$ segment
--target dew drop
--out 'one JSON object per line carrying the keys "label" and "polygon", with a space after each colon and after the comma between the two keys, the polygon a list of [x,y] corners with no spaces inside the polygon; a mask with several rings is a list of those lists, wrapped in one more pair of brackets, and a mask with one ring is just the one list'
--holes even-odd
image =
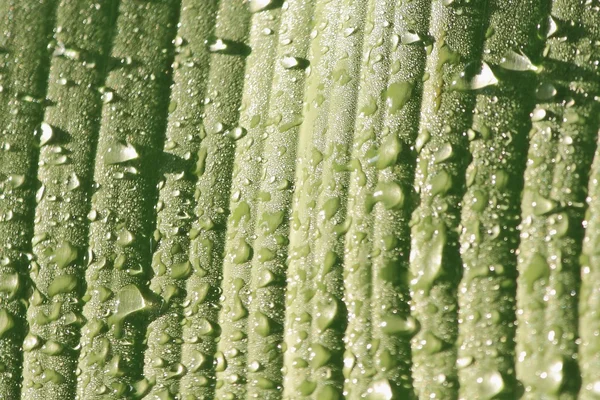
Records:
{"label": "dew drop", "polygon": [[539,67],[535,66],[528,57],[522,53],[518,53],[514,51],[510,50],[504,55],[500,61],[499,66],[505,69],[513,71],[539,71]]}
{"label": "dew drop", "polygon": [[420,325],[416,319],[410,316],[405,318],[401,316],[397,315],[388,315],[383,318],[380,326],[383,332],[389,335],[400,335],[413,336],[417,333],[420,328]]}
{"label": "dew drop", "polygon": [[468,65],[463,72],[460,73],[456,79],[452,81],[451,86],[452,89],[460,91],[475,90],[481,89],[490,86],[497,85],[499,82],[497,78],[488,64],[484,62],[482,62],[478,69],[474,69],[474,64]]}
{"label": "dew drop", "polygon": [[58,294],[69,293],[73,291],[77,286],[78,281],[77,276],[70,274],[66,274],[64,275],[60,275],[54,278],[54,279],[48,288],[48,296],[52,297]]}
{"label": "dew drop", "polygon": [[388,108],[391,113],[395,113],[404,107],[410,98],[415,84],[408,82],[397,82],[390,85],[385,92],[386,104]]}
{"label": "dew drop", "polygon": [[41,129],[40,144],[42,146],[46,144],[52,140],[54,136],[54,130],[51,125],[45,122],[42,122],[40,128]]}
{"label": "dew drop", "polygon": [[104,155],[104,164],[117,164],[122,163],[139,158],[139,155],[137,151],[131,144],[115,143],[109,147]]}
{"label": "dew drop", "polygon": [[544,101],[546,101],[550,100],[555,97],[557,93],[557,90],[552,83],[544,82],[539,85],[536,90],[535,94],[537,99]]}
{"label": "dew drop", "polygon": [[422,41],[422,39],[420,35],[414,31],[410,30],[407,30],[400,35],[400,42],[403,44],[412,44],[417,43]]}
{"label": "dew drop", "polygon": [[276,4],[276,0],[250,0],[249,3],[249,9],[251,13],[255,13],[266,10],[275,6]]}

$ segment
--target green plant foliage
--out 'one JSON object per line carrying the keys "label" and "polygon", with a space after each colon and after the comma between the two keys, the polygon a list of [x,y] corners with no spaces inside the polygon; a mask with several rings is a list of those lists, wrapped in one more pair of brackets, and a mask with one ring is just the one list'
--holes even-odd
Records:
{"label": "green plant foliage", "polygon": [[20,400],[201,400],[594,399],[600,395],[599,275],[598,271],[600,144],[600,7],[597,1],[551,0],[0,0],[0,399]]}

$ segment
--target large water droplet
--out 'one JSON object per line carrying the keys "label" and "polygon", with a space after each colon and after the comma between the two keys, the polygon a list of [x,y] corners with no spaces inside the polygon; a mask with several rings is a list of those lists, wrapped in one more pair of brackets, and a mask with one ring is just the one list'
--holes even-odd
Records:
{"label": "large water droplet", "polygon": [[[431,221],[427,221],[419,225],[420,232],[416,232],[415,237],[424,235],[429,236],[429,229],[434,230],[428,241],[412,248],[410,257],[411,261],[411,273],[414,277],[412,283],[416,289],[421,289],[428,292],[435,281],[442,273],[442,260],[447,240],[446,228],[443,222],[432,223]],[[419,262],[412,262],[417,260]]]}
{"label": "large water droplet", "polygon": [[550,100],[556,96],[557,92],[557,90],[553,84],[548,82],[544,82],[539,85],[536,90],[535,95],[536,93],[536,98],[543,101],[547,101]]}
{"label": "large water droplet", "polygon": [[281,65],[286,69],[303,69],[307,67],[308,62],[304,59],[292,56],[284,56],[281,60]]}
{"label": "large water droplet", "polygon": [[104,164],[117,164],[122,163],[139,158],[139,155],[137,151],[132,145],[128,143],[124,144],[119,142],[114,144],[109,147],[104,155]]}
{"label": "large water droplet", "polygon": [[505,69],[515,71],[538,71],[540,68],[533,64],[529,58],[523,53],[518,53],[514,51],[510,50],[503,56],[499,64],[499,66]]}
{"label": "large water droplet", "polygon": [[315,343],[311,344],[312,352],[311,356],[312,358],[311,362],[312,369],[317,369],[325,365],[330,359],[332,354],[326,347],[320,344]]}
{"label": "large water droplet", "polygon": [[20,288],[20,281],[18,273],[6,273],[4,274],[0,274],[0,292],[5,294],[10,299],[16,295]]}
{"label": "large water droplet", "polygon": [[543,256],[536,252],[531,258],[524,268],[523,272],[521,274],[527,286],[530,291],[533,289],[533,285],[539,280],[548,277],[550,273],[550,269],[546,260]]}
{"label": "large water droplet", "polygon": [[386,209],[390,209],[399,208],[403,206],[405,197],[401,187],[395,182],[379,182],[377,185],[373,194],[373,199],[377,202],[381,202]]}
{"label": "large water droplet", "polygon": [[417,43],[422,41],[422,37],[416,32],[411,30],[408,30],[401,33],[400,38],[400,42],[403,44],[412,44]]}
{"label": "large water droplet", "polygon": [[391,400],[394,398],[392,388],[389,381],[387,379],[378,380],[373,382],[370,386],[367,391],[367,400]]}
{"label": "large water droplet", "polygon": [[52,297],[58,294],[65,293],[69,293],[74,290],[77,286],[78,281],[77,276],[70,274],[66,274],[64,275],[60,275],[54,278],[48,289],[48,296]]}
{"label": "large water droplet", "polygon": [[481,89],[490,86],[497,85],[499,82],[489,65],[483,61],[480,66],[473,64],[468,65],[463,72],[460,73],[456,79],[452,81],[451,86],[452,89],[461,91]]}
{"label": "large water droplet", "polygon": [[54,131],[52,127],[47,123],[46,122],[42,122],[40,128],[41,132],[40,141],[40,145],[43,145],[42,146],[46,144],[52,140],[54,136]]}
{"label": "large water droplet", "polygon": [[416,334],[420,328],[420,325],[416,319],[410,316],[404,317],[397,315],[386,315],[381,323],[381,327],[383,332],[389,335],[401,335],[412,336]]}
{"label": "large water droplet", "polygon": [[484,374],[476,379],[476,381],[479,387],[479,391],[481,399],[490,400],[495,398],[504,390],[505,386],[504,380],[500,372],[496,371],[492,371]]}
{"label": "large water droplet", "polygon": [[272,8],[276,6],[278,2],[277,0],[250,0],[249,3],[249,9],[251,13],[255,13],[258,12]]}
{"label": "large water droplet", "polygon": [[114,326],[116,336],[120,337],[122,328],[125,318],[138,313],[151,309],[154,305],[150,298],[144,295],[137,286],[130,284],[120,289],[116,296],[116,308],[115,313],[108,318],[108,323]]}
{"label": "large water droplet", "polygon": [[5,334],[9,331],[15,326],[15,322],[13,317],[5,308],[1,308],[0,311],[0,338],[4,337]]}
{"label": "large water droplet", "polygon": [[396,112],[403,108],[410,98],[414,87],[414,84],[410,82],[397,82],[390,85],[387,89],[385,93],[387,107],[392,114]]}

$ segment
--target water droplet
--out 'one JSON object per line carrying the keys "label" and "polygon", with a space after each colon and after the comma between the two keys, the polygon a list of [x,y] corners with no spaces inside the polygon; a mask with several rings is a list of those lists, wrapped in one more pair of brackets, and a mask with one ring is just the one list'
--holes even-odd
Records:
{"label": "water droplet", "polygon": [[228,132],[227,136],[236,141],[242,138],[247,135],[247,130],[244,128],[239,126]]}
{"label": "water droplet", "polygon": [[496,398],[500,393],[504,390],[505,386],[504,380],[501,374],[497,371],[492,371],[494,372],[489,372],[477,378],[476,381],[479,386],[479,392],[482,399],[489,400]]}
{"label": "water droplet", "polygon": [[77,189],[81,184],[79,179],[77,175],[73,172],[69,177],[67,184],[67,190],[71,191]]}
{"label": "water droplet", "polygon": [[394,398],[392,388],[389,381],[387,379],[378,380],[373,382],[370,386],[367,391],[367,400],[391,400]]}
{"label": "water droplet", "polygon": [[545,119],[547,115],[547,111],[543,108],[537,107],[530,114],[530,116],[533,122],[537,122],[541,121]]}
{"label": "water droplet", "polygon": [[397,315],[388,315],[383,318],[380,326],[383,332],[389,335],[400,335],[413,336],[417,333],[420,328],[420,325],[416,319],[410,316],[405,318],[401,316]]}
{"label": "water droplet", "polygon": [[337,302],[334,298],[328,302],[321,305],[318,309],[316,320],[316,325],[319,330],[323,331],[330,327],[333,323],[337,317],[339,312],[339,307]]}
{"label": "water droplet", "polygon": [[114,92],[110,91],[106,91],[102,93],[101,98],[102,102],[105,104],[111,103],[113,101],[114,97]]}
{"label": "water droplet", "polygon": [[445,143],[440,146],[440,147],[434,156],[435,162],[437,164],[444,162],[448,160],[454,155],[452,145],[449,143]]}
{"label": "water droplet", "polygon": [[215,363],[216,363],[215,367],[215,371],[218,372],[223,372],[227,367],[227,363],[226,359],[224,355],[221,351],[217,351],[215,355]]}
{"label": "water droplet", "polygon": [[563,386],[565,378],[565,362],[561,356],[555,356],[547,365],[547,370],[541,375],[546,377],[544,379],[543,390],[548,394],[553,395],[557,395],[561,390]]}
{"label": "water droplet", "polygon": [[254,328],[257,333],[263,337],[266,337],[270,335],[272,331],[272,323],[270,319],[264,314],[260,312],[256,312],[254,318]]}
{"label": "water droplet", "polygon": [[405,197],[401,187],[395,182],[379,182],[375,188],[373,195],[373,199],[377,202],[381,202],[386,209],[390,209],[399,208],[403,206]]}
{"label": "water droplet", "polygon": [[385,92],[386,104],[390,112],[394,113],[398,111],[403,108],[410,98],[415,84],[408,82],[397,82],[390,85]]}
{"label": "water droplet", "polygon": [[432,177],[431,181],[430,190],[431,196],[436,197],[434,196],[441,195],[445,195],[452,186],[452,178],[447,172],[442,170]]}
{"label": "water droplet", "polygon": [[250,53],[250,48],[245,44],[241,42],[237,42],[225,39],[219,38],[212,38],[208,40],[207,39],[206,43],[208,50],[213,53],[223,54],[230,55],[246,55]]}
{"label": "water droplet", "polygon": [[5,334],[9,331],[15,326],[15,322],[13,317],[9,311],[4,308],[0,308],[0,338],[3,338]]}
{"label": "water droplet", "polygon": [[120,289],[116,296],[116,308],[115,313],[108,318],[108,323],[114,326],[116,336],[120,338],[123,323],[126,318],[131,315],[146,311],[154,307],[154,304],[151,299],[143,294],[137,286],[130,284]]}
{"label": "water droplet", "polygon": [[303,69],[307,67],[307,63],[306,60],[297,57],[291,56],[284,56],[281,60],[281,65],[286,69]]}
{"label": "water droplet", "polygon": [[332,197],[325,202],[323,206],[323,212],[326,219],[331,219],[337,212],[340,208],[341,206],[341,202],[339,198],[337,197]]}
{"label": "water droplet", "polygon": [[534,65],[528,57],[522,53],[518,53],[514,51],[510,50],[504,55],[500,61],[499,66],[505,69],[515,71],[538,71],[540,68]]}
{"label": "water droplet", "polygon": [[524,268],[524,270],[521,275],[525,281],[527,286],[530,291],[533,290],[534,285],[538,280],[548,278],[550,271],[548,264],[546,260],[543,256],[536,252],[531,258]]}
{"label": "water droplet", "polygon": [[536,98],[543,101],[547,101],[550,100],[555,97],[557,93],[557,90],[552,83],[544,82],[539,85],[536,90]]}
{"label": "water droplet", "polygon": [[[411,267],[411,273],[413,276],[412,283],[415,289],[421,289],[428,292],[435,281],[442,273],[442,267],[443,255],[447,240],[446,227],[443,222],[433,222],[430,217],[420,222],[414,237],[423,236],[427,239],[427,243],[417,247],[413,247],[410,254],[411,266],[415,265],[413,270]],[[412,262],[416,260],[420,261],[417,264]]]}
{"label": "water droplet", "polygon": [[195,168],[194,173],[197,177],[199,177],[203,175],[205,171],[207,154],[208,154],[206,147],[202,147],[198,152],[198,156]]}
{"label": "water droplet", "polygon": [[244,217],[245,217],[249,220],[251,216],[251,212],[250,207],[247,202],[243,201],[238,204],[238,205],[232,214],[231,217],[232,222],[234,227],[237,227]]}
{"label": "water droplet", "polygon": [[50,257],[56,264],[59,269],[68,266],[76,260],[78,256],[78,251],[71,243],[67,241],[62,241],[57,247],[54,251],[54,254]]}
{"label": "water droplet", "polygon": [[419,154],[426,144],[430,141],[431,135],[430,131],[428,129],[424,129],[419,132],[419,133],[415,142],[415,149]]}
{"label": "water droplet", "polygon": [[550,199],[545,198],[539,195],[535,195],[532,203],[533,211],[536,216],[540,216],[549,214],[556,210],[558,206],[556,202]]}
{"label": "water droplet", "polygon": [[171,268],[171,274],[170,274],[173,279],[184,279],[190,276],[193,270],[192,269],[191,264],[189,261],[185,261],[187,262],[177,263],[172,265]]}
{"label": "water droplet", "polygon": [[52,297],[58,294],[69,293],[73,291],[77,286],[78,281],[77,276],[70,274],[66,274],[64,275],[60,275],[54,278],[54,279],[48,288],[48,296]]}
{"label": "water droplet", "polygon": [[549,15],[541,20],[537,27],[538,29],[538,35],[542,38],[549,38],[555,35],[559,31],[559,27],[556,21],[553,17]]}
{"label": "water droplet", "polygon": [[49,340],[45,343],[44,343],[40,350],[42,353],[54,356],[61,354],[64,350],[64,346],[60,343],[57,342],[53,340]]}
{"label": "water droplet", "polygon": [[122,228],[118,233],[116,242],[119,246],[126,247],[132,244],[134,240],[134,235],[128,230],[124,228]]}
{"label": "water droplet", "polygon": [[254,382],[256,386],[257,386],[262,389],[268,390],[271,389],[275,389],[277,386],[277,384],[271,380],[268,379],[263,377],[257,377]]}
{"label": "water droplet", "polygon": [[330,351],[326,347],[316,343],[313,343],[311,346],[312,353],[311,354],[312,359],[311,361],[311,365],[313,369],[317,369],[327,364],[330,359],[332,355]]}
{"label": "water droplet", "polygon": [[252,257],[252,247],[244,239],[240,239],[234,251],[233,256],[233,262],[237,264],[241,264],[249,261]]}
{"label": "water droplet", "polygon": [[255,13],[266,10],[268,9],[276,6],[277,2],[276,0],[250,0],[249,3],[249,9],[251,13]]}
{"label": "water droplet", "polygon": [[463,369],[473,364],[474,360],[474,358],[470,356],[463,356],[465,357],[461,357],[456,360],[456,365],[458,369]]}
{"label": "water droplet", "polygon": [[432,333],[430,331],[426,331],[423,335],[420,342],[420,346],[419,350],[426,354],[431,355],[435,354],[441,351],[444,345],[444,342]]}
{"label": "water droplet", "polygon": [[378,169],[384,169],[391,166],[395,165],[397,161],[399,155],[402,150],[402,144],[396,134],[390,134],[383,139],[375,157],[369,160],[369,163],[374,163]]}
{"label": "water droplet", "polygon": [[41,377],[41,381],[45,383],[50,382],[54,384],[61,384],[65,382],[66,378],[62,375],[56,371],[54,370],[45,369],[42,374]]}
{"label": "water droplet", "polygon": [[271,213],[265,212],[262,217],[262,224],[263,228],[266,233],[274,233],[277,228],[282,224],[285,216],[285,210],[280,210],[282,211],[278,211]]}
{"label": "water droplet", "polygon": [[407,30],[400,35],[400,42],[404,45],[417,43],[422,41],[422,39],[420,35],[414,31],[410,30]]}
{"label": "water droplet", "polygon": [[263,269],[259,275],[258,282],[259,287],[266,287],[274,283],[276,279],[275,275],[269,270],[267,269]]}
{"label": "water droplet", "polygon": [[304,396],[308,396],[312,394],[315,390],[317,386],[317,383],[312,381],[304,380],[298,386],[298,392]]}
{"label": "water droplet", "polygon": [[26,179],[25,175],[17,174],[10,174],[5,182],[7,187],[13,189],[19,188],[20,187],[24,184]]}
{"label": "water droplet", "polygon": [[109,147],[104,155],[104,164],[117,164],[122,163],[139,158],[137,151],[131,144],[115,143]]}
{"label": "water droplet", "polygon": [[41,129],[40,144],[42,146],[46,144],[52,140],[54,136],[54,131],[52,127],[47,123],[46,122],[42,122],[40,128]]}
{"label": "water droplet", "polygon": [[35,349],[41,346],[42,343],[40,338],[38,336],[31,333],[28,333],[23,342],[23,350],[27,352]]}
{"label": "water droplet", "polygon": [[227,44],[221,39],[217,38],[213,41],[209,41],[208,44],[209,51],[218,53],[219,52],[226,52],[228,48]]}
{"label": "water droplet", "polygon": [[478,90],[490,86],[497,85],[499,82],[489,65],[483,61],[480,66],[473,64],[469,64],[464,71],[460,73],[456,79],[452,81],[451,86],[452,89],[461,91],[470,90]]}
{"label": "water droplet", "polygon": [[247,310],[238,294],[236,294],[233,299],[232,314],[232,320],[234,321],[238,321],[247,316],[248,314]]}

